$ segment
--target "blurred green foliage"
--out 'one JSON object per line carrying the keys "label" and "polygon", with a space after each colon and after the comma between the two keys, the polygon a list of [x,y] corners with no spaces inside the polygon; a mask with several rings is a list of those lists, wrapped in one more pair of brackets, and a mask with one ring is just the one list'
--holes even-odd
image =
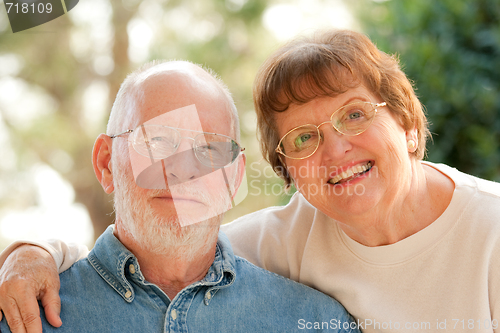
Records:
{"label": "blurred green foliage", "polygon": [[500,181],[500,1],[482,0],[459,1],[455,0],[392,0],[383,2],[363,1],[363,5],[357,8],[364,32],[385,52],[398,54],[404,71],[415,83],[416,91],[428,114],[434,141],[428,143],[428,160],[445,163],[467,173],[492,180]]}

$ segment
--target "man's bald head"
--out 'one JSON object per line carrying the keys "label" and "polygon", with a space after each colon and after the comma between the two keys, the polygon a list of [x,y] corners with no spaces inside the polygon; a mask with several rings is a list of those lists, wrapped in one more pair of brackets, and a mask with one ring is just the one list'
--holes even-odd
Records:
{"label": "man's bald head", "polygon": [[[129,75],[122,84],[115,100],[110,116],[107,129],[107,135],[113,135],[128,129],[133,129],[140,124],[134,124],[133,119],[139,109],[144,103],[146,86],[152,88],[160,79],[167,88],[165,95],[173,99],[191,94],[194,98],[198,97],[218,99],[218,101],[223,101],[231,126],[230,132],[235,140],[239,142],[239,122],[237,110],[230,92],[220,78],[211,69],[205,69],[198,65],[185,61],[153,61],[143,66]],[[182,107],[188,105],[178,105]]]}

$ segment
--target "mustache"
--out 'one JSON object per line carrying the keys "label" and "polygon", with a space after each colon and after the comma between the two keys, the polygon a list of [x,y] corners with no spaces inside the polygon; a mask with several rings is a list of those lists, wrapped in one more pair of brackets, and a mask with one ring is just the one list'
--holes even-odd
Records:
{"label": "mustache", "polygon": [[148,191],[150,197],[159,197],[169,195],[173,198],[180,197],[192,197],[204,203],[209,203],[214,200],[206,191],[202,191],[193,184],[188,184],[182,183],[171,186],[166,189],[157,189]]}

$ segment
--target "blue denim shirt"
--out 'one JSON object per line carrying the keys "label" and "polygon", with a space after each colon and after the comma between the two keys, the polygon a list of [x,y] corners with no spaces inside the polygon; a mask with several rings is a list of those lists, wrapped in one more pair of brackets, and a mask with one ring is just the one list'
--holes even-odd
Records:
{"label": "blue denim shirt", "polygon": [[[68,270],[60,274],[61,284],[60,294],[62,303],[61,316],[63,323],[61,328],[54,328],[42,317],[44,332],[184,332],[281,332],[304,331],[358,332],[352,318],[337,301],[315,290],[255,266],[244,259],[234,255],[228,239],[220,232],[214,261],[204,279],[186,287],[172,300],[157,286],[146,281],[135,256],[121,244],[113,234],[113,227],[109,227],[97,241],[88,258],[78,261]],[[0,332],[10,332],[4,319],[0,324]]]}

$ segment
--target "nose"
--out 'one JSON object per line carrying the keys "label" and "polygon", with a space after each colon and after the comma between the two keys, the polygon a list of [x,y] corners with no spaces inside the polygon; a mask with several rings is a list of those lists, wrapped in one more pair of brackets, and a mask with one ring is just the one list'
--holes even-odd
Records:
{"label": "nose", "polygon": [[326,159],[335,160],[342,159],[348,151],[352,150],[352,145],[350,141],[350,137],[339,132],[333,127],[330,121],[318,125],[320,126],[324,125],[322,132],[322,141],[320,144],[316,153],[321,155],[322,159]]}
{"label": "nose", "polygon": [[193,142],[191,138],[183,138],[176,152],[164,160],[165,175],[166,175],[169,186],[178,184],[195,179],[203,175],[203,167],[196,157],[192,148]]}

